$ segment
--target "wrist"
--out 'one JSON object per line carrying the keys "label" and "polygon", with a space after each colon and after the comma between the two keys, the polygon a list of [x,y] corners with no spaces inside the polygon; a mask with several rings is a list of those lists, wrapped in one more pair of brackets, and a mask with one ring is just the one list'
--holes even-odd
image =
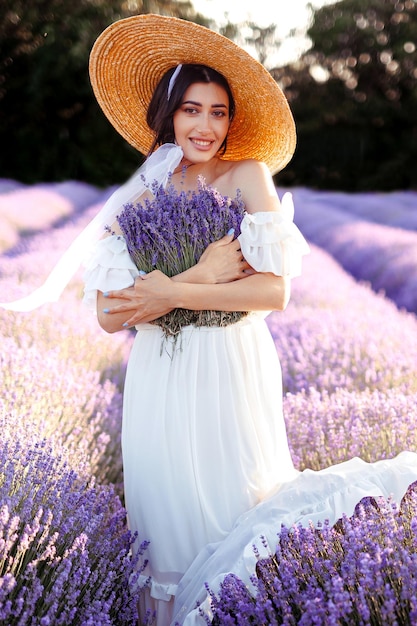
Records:
{"label": "wrist", "polygon": [[182,282],[183,283],[187,282],[197,284],[214,284],[216,281],[215,277],[209,269],[206,264],[202,262],[198,262],[198,263],[187,270],[177,275],[172,277],[171,280],[176,283]]}
{"label": "wrist", "polygon": [[193,282],[200,284],[216,284],[216,277],[211,269],[209,264],[204,261],[200,261],[194,266],[195,270],[194,278]]}
{"label": "wrist", "polygon": [[170,305],[172,309],[179,308],[185,308],[183,303],[184,297],[184,289],[186,288],[187,282],[178,280],[178,276],[176,276],[171,278],[172,286],[170,298]]}

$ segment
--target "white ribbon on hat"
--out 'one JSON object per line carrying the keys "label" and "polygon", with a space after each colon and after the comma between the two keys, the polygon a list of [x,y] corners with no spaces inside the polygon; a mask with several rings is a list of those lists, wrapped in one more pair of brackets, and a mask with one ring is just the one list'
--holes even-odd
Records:
{"label": "white ribbon on hat", "polygon": [[43,285],[27,296],[15,301],[7,303],[0,303],[1,308],[14,311],[24,312],[33,310],[45,303],[57,301],[68,283],[82,263],[93,246],[104,234],[106,226],[111,226],[125,203],[137,201],[142,194],[156,181],[160,185],[165,186],[169,176],[180,163],[184,153],[179,145],[168,143],[159,147],[132,176],[126,183],[116,190],[106,202],[100,211],[76,238],[62,256],[47,278]]}
{"label": "white ribbon on hat", "polygon": [[177,78],[182,68],[182,64],[178,64],[169,81],[167,92],[167,99],[169,102],[171,95],[171,94]]}

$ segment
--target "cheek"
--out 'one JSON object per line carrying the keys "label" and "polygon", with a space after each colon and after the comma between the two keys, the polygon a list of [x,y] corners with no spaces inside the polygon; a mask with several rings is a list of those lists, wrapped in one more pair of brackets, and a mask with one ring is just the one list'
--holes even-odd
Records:
{"label": "cheek", "polygon": [[224,142],[224,138],[225,140],[227,136],[230,128],[230,123],[228,120],[227,123],[226,121],[222,130],[223,140]]}
{"label": "cheek", "polygon": [[189,130],[191,125],[183,118],[179,117],[175,118],[175,116],[174,115],[173,122],[173,127],[174,133],[176,137],[179,136],[186,134]]}

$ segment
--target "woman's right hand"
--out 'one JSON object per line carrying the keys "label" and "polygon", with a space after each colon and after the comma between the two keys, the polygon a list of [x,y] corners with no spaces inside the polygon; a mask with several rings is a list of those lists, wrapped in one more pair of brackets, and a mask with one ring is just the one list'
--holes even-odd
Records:
{"label": "woman's right hand", "polygon": [[204,282],[209,283],[225,283],[230,282],[244,278],[255,272],[243,257],[238,239],[233,239],[233,232],[208,245],[197,264],[198,269],[203,272]]}

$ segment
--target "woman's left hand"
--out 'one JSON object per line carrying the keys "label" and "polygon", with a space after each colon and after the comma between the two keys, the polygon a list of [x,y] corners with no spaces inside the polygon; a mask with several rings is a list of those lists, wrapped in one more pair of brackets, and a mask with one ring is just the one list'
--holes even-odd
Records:
{"label": "woman's left hand", "polygon": [[[123,289],[106,293],[106,301],[109,300],[109,306],[105,313],[112,315],[118,315],[126,317],[126,314],[132,313],[123,324],[125,328],[152,321],[171,311],[174,307],[173,302],[175,291],[175,285],[171,279],[158,270],[154,270],[148,274],[141,275],[136,278],[133,286]],[[111,299],[118,299],[118,304],[111,308]]]}

